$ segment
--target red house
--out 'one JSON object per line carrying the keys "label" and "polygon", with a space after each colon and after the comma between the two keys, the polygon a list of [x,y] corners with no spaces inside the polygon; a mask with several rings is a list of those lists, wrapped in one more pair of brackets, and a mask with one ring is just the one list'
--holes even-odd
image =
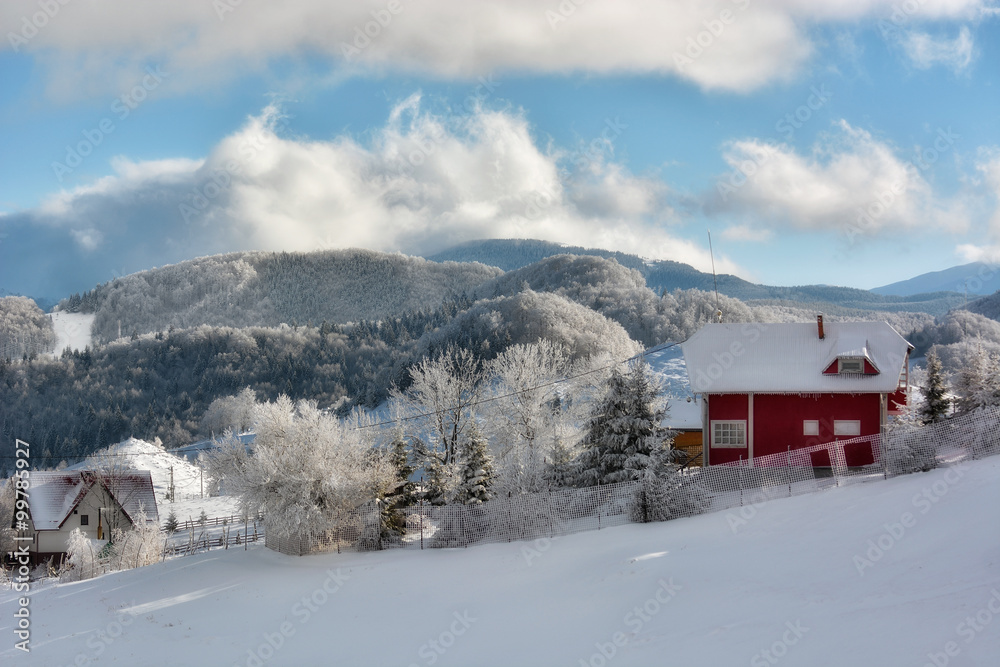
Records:
{"label": "red house", "polygon": [[[701,397],[705,465],[714,465],[742,460],[752,466],[755,458],[835,441],[882,433],[889,417],[905,405],[909,374],[909,355],[913,348],[888,322],[848,322],[824,323],[821,315],[815,324],[708,324],[682,345],[692,391]],[[849,465],[863,465],[875,459],[870,446],[845,451]]]}

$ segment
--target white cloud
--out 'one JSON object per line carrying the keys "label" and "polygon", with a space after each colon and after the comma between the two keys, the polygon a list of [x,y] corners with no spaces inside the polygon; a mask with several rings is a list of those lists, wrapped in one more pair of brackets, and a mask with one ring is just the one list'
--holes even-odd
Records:
{"label": "white cloud", "polygon": [[[865,131],[840,120],[830,133],[820,139],[809,154],[800,154],[789,146],[753,139],[735,141],[728,145],[723,157],[733,171],[719,180],[716,193],[708,207],[710,213],[752,219],[761,222],[807,230],[842,230],[852,237],[876,234],[886,229],[893,230],[930,226],[954,230],[962,229],[968,223],[961,204],[937,199],[926,177],[933,166],[929,152],[916,153],[913,162],[899,157],[893,148]],[[928,141],[935,149],[935,161],[942,159],[958,137],[943,129]]]}
{"label": "white cloud", "polygon": [[955,39],[937,38],[927,33],[916,31],[906,32],[902,39],[902,45],[907,56],[916,68],[927,69],[939,64],[954,70],[957,74],[968,67],[973,60],[974,45],[972,36],[968,28],[963,26]]}
{"label": "white cloud", "polygon": [[[379,250],[429,253],[463,241],[481,238],[531,238],[631,252],[650,258],[673,259],[707,270],[711,264],[707,250],[665,232],[664,217],[670,217],[667,186],[659,181],[634,175],[617,163],[594,158],[582,170],[566,164],[568,152],[540,150],[520,114],[479,109],[470,114],[444,115],[422,112],[420,96],[414,96],[395,107],[388,121],[365,145],[346,135],[327,141],[282,136],[280,111],[272,106],[218,143],[205,160],[115,161],[115,174],[73,191],[56,194],[36,210],[20,214],[20,221],[69,234],[89,253],[100,250],[108,257],[132,257],[138,248],[153,248],[152,264],[168,261],[158,249],[178,248],[182,257],[239,249],[286,250],[363,247]],[[736,272],[740,269],[722,257],[720,270]]]}
{"label": "white cloud", "polygon": [[[386,0],[300,0],[278,3],[265,0],[177,0],[139,3],[111,0],[67,3],[39,29],[30,28],[31,17],[40,10],[36,0],[6,0],[0,4],[0,24],[32,34],[31,38],[5,39],[0,47],[36,53],[48,67],[50,90],[54,95],[108,94],[133,86],[135,73],[153,61],[170,73],[170,90],[196,87],[264,68],[276,59],[319,56],[342,75],[358,71],[405,70],[446,77],[474,77],[496,71],[559,73],[578,71],[601,73],[635,72],[678,76],[706,89],[750,90],[794,75],[814,50],[808,33],[811,25],[834,22],[846,23],[889,16],[899,0],[769,0],[644,1],[522,0],[398,0],[399,13],[391,14]],[[922,18],[956,18],[974,16],[988,0],[927,0],[919,6]]]}
{"label": "white cloud", "polygon": [[992,210],[986,228],[979,233],[979,242],[974,244],[961,244],[956,249],[957,254],[968,262],[977,261],[992,263],[1000,263],[1000,147],[982,147],[979,152],[979,158],[976,165],[978,171],[981,175],[980,185],[984,191],[985,199],[989,200]]}

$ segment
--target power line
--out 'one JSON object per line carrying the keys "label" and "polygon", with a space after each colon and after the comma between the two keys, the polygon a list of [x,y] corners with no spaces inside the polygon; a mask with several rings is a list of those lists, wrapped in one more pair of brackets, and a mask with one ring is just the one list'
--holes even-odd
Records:
{"label": "power line", "polygon": [[[680,342],[663,343],[643,351],[638,354],[624,360],[615,362],[611,364],[523,389],[471,402],[464,407],[475,407],[498,400],[530,392],[547,387],[571,381],[591,374],[610,369],[635,360],[680,344]],[[436,415],[447,413],[460,408],[462,406],[449,406],[449,407],[409,416],[356,426],[353,430],[358,430],[419,419]]]}
{"label": "power line", "polygon": [[[658,344],[626,359],[579,373],[504,394],[474,401],[464,406],[451,406],[437,410],[361,425],[355,426],[353,430],[359,430],[420,419],[450,412],[457,409],[475,407],[498,400],[527,393],[573,380],[622,365],[681,344],[686,341]],[[145,453],[109,453],[107,454],[92,454],[81,457],[85,460],[92,457],[101,458],[111,458],[150,455]],[[66,456],[31,456],[29,460],[66,460]],[[0,460],[26,458],[22,456],[0,456]],[[165,453],[173,453],[166,449]]]}

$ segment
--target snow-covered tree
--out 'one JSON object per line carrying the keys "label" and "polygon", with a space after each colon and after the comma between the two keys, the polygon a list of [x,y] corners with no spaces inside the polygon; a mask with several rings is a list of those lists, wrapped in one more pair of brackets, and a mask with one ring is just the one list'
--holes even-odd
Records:
{"label": "snow-covered tree", "polygon": [[488,449],[487,441],[475,423],[470,428],[467,436],[462,445],[460,460],[461,477],[456,496],[456,501],[461,504],[470,505],[479,504],[489,500],[492,496],[491,489],[493,481],[493,461]]}
{"label": "snow-covered tree", "polygon": [[964,412],[970,412],[981,407],[1000,403],[1000,355],[984,351],[981,341],[977,344],[976,351],[966,362],[958,373],[955,386],[958,397],[958,406]]}
{"label": "snow-covered tree", "polygon": [[170,534],[172,534],[177,531],[178,527],[178,521],[175,513],[172,509],[168,516],[164,526],[165,530]]}
{"label": "snow-covered tree", "polygon": [[114,531],[111,541],[113,545],[110,556],[110,566],[114,571],[146,566],[158,562],[162,555],[164,543],[159,526],[152,522],[148,521],[144,510],[141,506],[139,511],[134,518],[134,522],[131,528],[127,530],[119,528]]}
{"label": "snow-covered tree", "polygon": [[100,542],[88,538],[80,528],[75,528],[70,534],[67,544],[67,559],[60,574],[61,578],[72,580],[80,580],[92,578],[96,575],[101,567],[99,553],[102,547]]}
{"label": "snow-covered tree", "polygon": [[221,434],[230,428],[237,433],[245,433],[253,428],[257,402],[256,394],[250,387],[246,387],[239,394],[215,399],[209,406],[202,417],[201,424],[201,431],[207,433]]}
{"label": "snow-covered tree", "polygon": [[446,502],[454,490],[453,482],[459,457],[459,450],[474,419],[473,407],[480,399],[482,373],[475,358],[468,350],[451,348],[434,359],[424,359],[410,370],[412,384],[406,393],[394,392],[403,416],[410,417],[408,422],[414,430],[413,451],[416,462],[424,468],[429,500],[437,504]]}
{"label": "snow-covered tree", "polygon": [[658,396],[659,388],[651,377],[644,360],[637,360],[625,373],[616,367],[608,380],[605,394],[595,406],[587,426],[587,431],[582,443],[584,450],[578,460],[580,484],[589,486],[639,479],[644,471],[653,464],[653,457],[665,448],[670,449],[671,433],[661,425],[666,413]]}
{"label": "snow-covered tree", "polygon": [[709,507],[710,495],[705,489],[680,472],[680,466],[675,463],[675,450],[665,446],[659,449],[653,454],[651,463],[642,473],[640,487],[636,490],[630,510],[630,519],[635,522],[654,522],[695,515],[703,512]]}
{"label": "snow-covered tree", "polygon": [[335,526],[349,512],[394,486],[396,471],[385,452],[373,447],[370,438],[374,429],[357,428],[319,410],[314,403],[303,401],[295,404],[283,394],[275,402],[260,405],[257,421],[257,433],[251,452],[237,439],[230,437],[223,442],[210,460],[210,475],[221,479],[228,492],[238,496],[241,512],[251,515],[262,513],[268,517],[268,529],[282,536],[300,535],[307,537],[318,535]]}
{"label": "snow-covered tree", "polygon": [[946,417],[951,404],[947,396],[947,388],[942,365],[935,349],[932,347],[926,356],[926,378],[922,391],[925,400],[920,415],[922,422],[926,424],[939,422]]}
{"label": "snow-covered tree", "polygon": [[405,534],[405,516],[401,510],[406,507],[412,506],[417,502],[416,483],[410,480],[416,469],[410,462],[409,451],[402,428],[397,425],[390,430],[392,438],[387,447],[387,453],[388,459],[395,472],[394,483],[393,487],[380,496],[382,520],[383,537],[390,533]]}

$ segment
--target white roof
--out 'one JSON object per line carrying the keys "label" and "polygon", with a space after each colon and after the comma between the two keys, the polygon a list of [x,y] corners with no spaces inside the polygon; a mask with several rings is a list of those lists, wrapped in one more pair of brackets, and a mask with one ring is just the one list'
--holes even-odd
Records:
{"label": "white roof", "polygon": [[[891,393],[896,390],[910,344],[886,322],[825,322],[825,338],[819,339],[817,323],[781,323],[708,324],[682,345],[692,389],[700,393]],[[824,374],[824,370],[840,357],[864,357],[880,372],[876,374]]]}
{"label": "white roof", "polygon": [[[94,471],[69,471],[55,472],[31,472],[28,502],[32,521],[36,530],[57,530],[87,494],[98,478]],[[134,522],[141,504],[148,522],[158,523],[158,518],[154,493],[150,471],[130,471],[116,474],[114,482],[105,486],[122,507],[129,519]]]}

